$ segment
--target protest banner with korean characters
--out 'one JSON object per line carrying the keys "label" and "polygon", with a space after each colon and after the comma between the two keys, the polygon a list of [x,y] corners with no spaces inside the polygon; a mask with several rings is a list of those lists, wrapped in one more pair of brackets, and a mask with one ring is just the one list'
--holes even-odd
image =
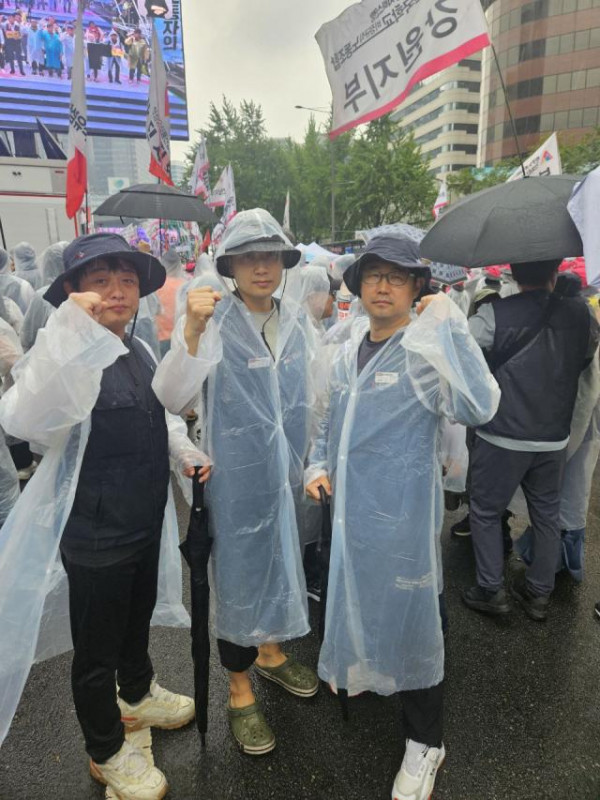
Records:
{"label": "protest banner with korean characters", "polygon": [[507,180],[507,182],[524,178],[523,169],[524,167],[526,177],[553,175],[562,175],[562,167],[557,135],[553,133],[532,155],[523,162],[523,168],[517,167]]}
{"label": "protest banner with korean characters", "polygon": [[479,0],[364,0],[351,6],[335,19],[323,25],[315,35],[324,58],[328,79],[333,93],[333,118],[331,139],[350,129],[390,112],[403,101],[416,83],[466,58],[490,44],[486,20]]}

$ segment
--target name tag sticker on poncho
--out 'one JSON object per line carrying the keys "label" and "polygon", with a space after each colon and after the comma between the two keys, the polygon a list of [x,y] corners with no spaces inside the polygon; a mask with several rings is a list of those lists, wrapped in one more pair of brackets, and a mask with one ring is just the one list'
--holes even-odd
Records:
{"label": "name tag sticker on poncho", "polygon": [[248,369],[259,369],[271,367],[272,359],[268,356],[264,357],[254,358],[248,360]]}
{"label": "name tag sticker on poncho", "polygon": [[393,385],[398,383],[399,379],[399,374],[392,372],[377,372],[375,375],[375,383],[379,385]]}

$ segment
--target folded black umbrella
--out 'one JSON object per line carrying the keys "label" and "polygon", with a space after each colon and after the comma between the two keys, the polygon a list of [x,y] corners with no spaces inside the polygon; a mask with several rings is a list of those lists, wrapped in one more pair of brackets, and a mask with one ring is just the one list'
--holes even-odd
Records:
{"label": "folded black umbrella", "polygon": [[210,589],[208,579],[208,562],[212,545],[212,539],[209,534],[208,513],[204,505],[204,485],[198,482],[199,467],[193,479],[193,499],[189,525],[186,540],[180,545],[180,549],[190,568],[191,594],[191,623],[192,655],[194,667],[194,677],[196,720],[203,747],[205,746],[208,718],[209,672],[210,648],[209,625],[209,611]]}
{"label": "folded black umbrella", "polygon": [[142,219],[158,219],[178,221],[193,221],[206,224],[214,224],[217,220],[212,210],[205,206],[199,197],[178,190],[165,184],[140,184],[124,188],[120,191],[103,202],[94,213],[95,215],[137,218]]}
{"label": "folded black umbrella", "polygon": [[[329,573],[331,552],[332,532],[330,498],[323,487],[319,485],[319,492],[322,511],[322,526],[317,551],[320,569],[321,597],[320,613],[318,630],[319,640],[322,644],[324,638],[325,624],[327,606]],[[348,694],[346,689],[338,689],[338,695],[344,720],[348,721]]]}
{"label": "folded black umbrella", "polygon": [[430,229],[420,244],[421,257],[473,268],[509,263],[556,260],[583,254],[583,245],[579,234],[566,208],[573,189],[582,177],[562,175],[557,176],[531,177],[502,184],[472,195],[449,207]]}

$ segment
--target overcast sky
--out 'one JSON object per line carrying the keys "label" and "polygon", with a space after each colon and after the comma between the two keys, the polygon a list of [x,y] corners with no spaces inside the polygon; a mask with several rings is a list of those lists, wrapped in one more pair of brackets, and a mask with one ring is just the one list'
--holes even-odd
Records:
{"label": "overcast sky", "polygon": [[[191,134],[207,122],[210,101],[219,104],[223,94],[237,105],[242,99],[253,100],[262,106],[269,136],[302,138],[309,116],[308,112],[295,109],[294,105],[326,107],[330,104],[331,94],[322,57],[314,35],[321,25],[335,17],[351,4],[353,0],[217,0],[182,0],[188,101]],[[188,143],[172,143],[173,158],[182,159],[188,147]]]}

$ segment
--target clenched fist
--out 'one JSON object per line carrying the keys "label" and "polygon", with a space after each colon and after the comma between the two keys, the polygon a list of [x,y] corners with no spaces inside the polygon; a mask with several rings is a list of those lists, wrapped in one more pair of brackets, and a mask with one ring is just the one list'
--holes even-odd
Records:
{"label": "clenched fist", "polygon": [[186,322],[184,334],[190,354],[195,355],[197,350],[199,338],[205,330],[208,322],[214,313],[216,305],[221,299],[221,294],[213,290],[211,287],[207,286],[188,291],[186,314]]}
{"label": "clenched fist", "polygon": [[108,306],[108,304],[102,300],[101,296],[95,292],[85,292],[81,293],[75,292],[71,292],[68,298],[74,302],[96,321],[99,322],[101,316]]}

